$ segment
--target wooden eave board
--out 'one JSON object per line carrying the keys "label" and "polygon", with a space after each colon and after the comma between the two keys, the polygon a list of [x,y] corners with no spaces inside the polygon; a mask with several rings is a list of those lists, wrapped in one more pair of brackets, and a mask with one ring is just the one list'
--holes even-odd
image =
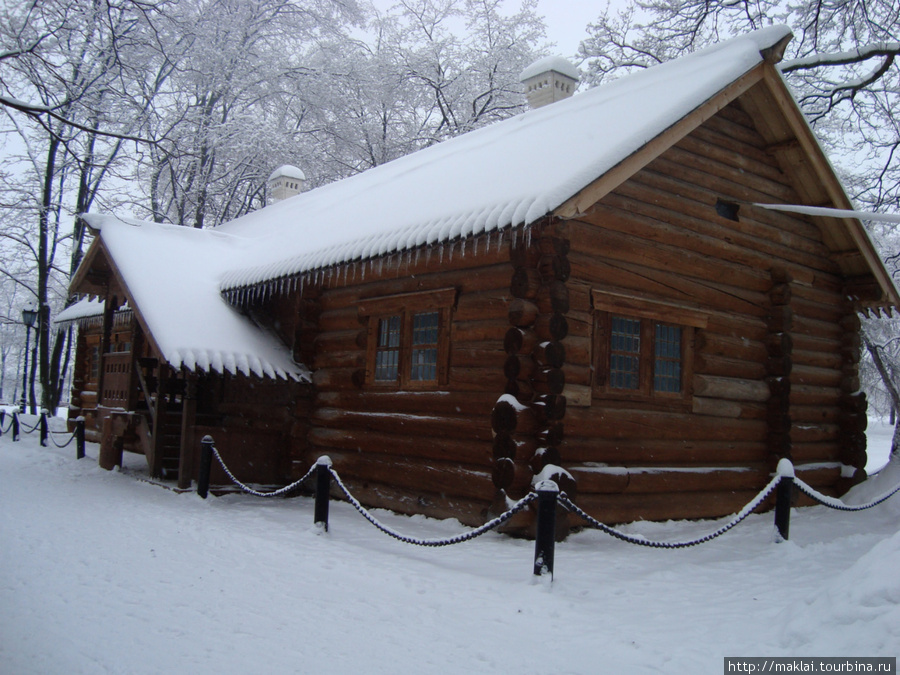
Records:
{"label": "wooden eave board", "polygon": [[[802,200],[808,205],[853,210],[852,205],[826,156],[780,75],[773,69],[767,69],[761,81],[742,94],[738,101],[754,120],[757,129],[769,145],[769,149],[793,184]],[[808,217],[821,231],[823,239],[846,278],[856,278],[871,275],[876,281],[882,292],[882,298],[876,305],[899,305],[900,296],[862,224],[858,219],[844,218]]]}
{"label": "wooden eave board", "polygon": [[572,218],[584,213],[606,195],[709,119],[736,98],[763,79],[765,68],[772,68],[763,62],[758,65],[670,127],[664,132],[646,143],[638,150],[570,198],[556,209],[552,215],[562,218]]}

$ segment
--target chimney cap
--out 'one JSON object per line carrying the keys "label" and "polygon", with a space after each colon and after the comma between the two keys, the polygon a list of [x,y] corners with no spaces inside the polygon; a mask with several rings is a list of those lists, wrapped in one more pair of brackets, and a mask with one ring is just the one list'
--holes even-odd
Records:
{"label": "chimney cap", "polygon": [[268,179],[269,182],[281,177],[296,179],[301,180],[306,180],[305,174],[297,167],[290,165],[283,165],[272,172]]}
{"label": "chimney cap", "polygon": [[524,82],[529,79],[551,71],[554,71],[573,80],[578,81],[580,77],[577,67],[562,56],[549,56],[536,61],[524,69],[520,75],[520,82]]}

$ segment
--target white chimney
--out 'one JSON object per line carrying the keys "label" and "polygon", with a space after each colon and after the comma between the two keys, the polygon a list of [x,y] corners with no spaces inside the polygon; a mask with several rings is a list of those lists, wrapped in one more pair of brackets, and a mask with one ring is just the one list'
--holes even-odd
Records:
{"label": "white chimney", "polygon": [[289,165],[283,165],[275,170],[269,177],[267,181],[267,204],[271,204],[296,195],[303,191],[305,179],[305,175],[299,168]]}
{"label": "white chimney", "polygon": [[562,56],[551,56],[539,60],[527,67],[520,75],[520,80],[525,86],[525,93],[531,108],[538,108],[573,95],[579,83],[579,74],[577,68]]}

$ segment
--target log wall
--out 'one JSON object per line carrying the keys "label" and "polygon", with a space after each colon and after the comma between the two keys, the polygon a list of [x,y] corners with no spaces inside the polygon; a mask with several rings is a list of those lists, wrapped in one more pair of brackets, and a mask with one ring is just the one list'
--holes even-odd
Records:
{"label": "log wall", "polygon": [[[470,525],[482,524],[497,494],[496,448],[491,425],[492,408],[506,386],[504,340],[510,296],[509,242],[494,235],[410,256],[395,256],[373,266],[332,277],[315,290],[305,289],[299,301],[293,340],[295,357],[302,356],[314,371],[315,392],[303,465],[307,467],[321,455],[332,457],[334,468],[364,504],[410,513],[423,513],[437,517],[455,517]],[[369,299],[450,288],[456,289],[456,301],[450,312],[449,349],[446,383],[421,391],[404,391],[366,383],[367,317],[361,317],[359,308]],[[513,457],[522,451],[514,443],[503,450]]]}
{"label": "log wall", "polygon": [[[737,103],[730,105],[600,201],[591,211],[564,223],[560,230],[570,243],[571,267],[569,325],[591,320],[590,291],[623,294],[674,303],[705,312],[709,322],[693,334],[693,372],[687,406],[618,400],[595,391],[589,408],[570,407],[565,416],[565,438],[558,448],[562,464],[577,479],[579,502],[597,517],[607,521],[717,516],[735,512],[765,484],[780,456],[794,460],[800,477],[828,493],[847,488],[840,481],[841,463],[858,468],[865,462],[865,401],[856,393],[858,350],[854,309],[844,302],[842,279],[818,228],[806,219],[741,205],[736,221],[716,211],[716,203],[801,202],[790,180],[772,156],[749,115]],[[587,349],[569,349],[564,370],[575,373],[589,372],[593,364]]]}

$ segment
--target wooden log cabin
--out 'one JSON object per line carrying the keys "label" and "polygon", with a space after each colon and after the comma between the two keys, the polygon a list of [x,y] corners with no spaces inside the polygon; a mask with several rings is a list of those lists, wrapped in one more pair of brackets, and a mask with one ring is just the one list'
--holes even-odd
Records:
{"label": "wooden log cabin", "polygon": [[[896,307],[899,296],[858,218],[803,214],[804,206],[850,209],[851,204],[776,68],[791,33],[774,26],[439,144],[348,179],[280,201],[215,229],[204,231],[101,215],[86,216],[97,236],[72,282],[72,293],[104,299],[105,313],[80,339],[72,414],[87,414],[102,444],[101,461],[113,466],[122,448],[145,452],[154,475],[174,476],[186,487],[196,473],[198,441],[209,432],[234,473],[247,482],[286,485],[324,454],[364,504],[478,524],[527,492],[537,477],[554,477],[587,511],[606,522],[723,516],[740,508],[768,482],[778,458],[790,457],[803,480],[834,496],[864,478],[866,401],[859,389],[859,314]],[[118,309],[128,304],[130,350],[115,351]]]}

